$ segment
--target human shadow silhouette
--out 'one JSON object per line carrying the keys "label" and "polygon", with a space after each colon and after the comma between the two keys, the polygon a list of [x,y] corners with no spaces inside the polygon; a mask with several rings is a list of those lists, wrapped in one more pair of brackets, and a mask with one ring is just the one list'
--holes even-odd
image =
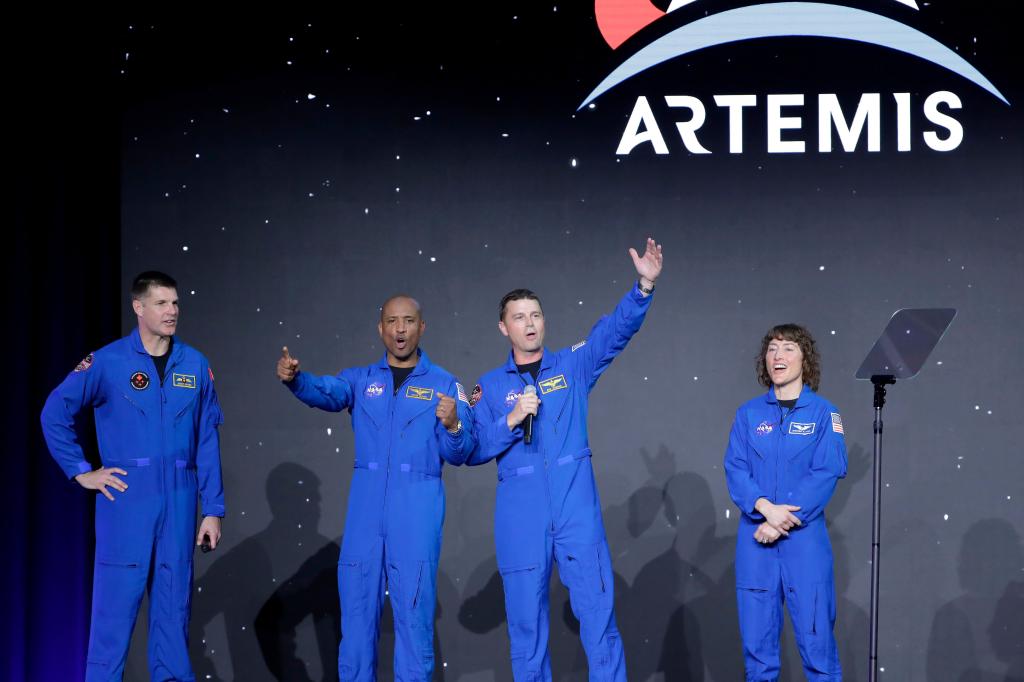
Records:
{"label": "human shadow silhouette", "polygon": [[[225,679],[228,666],[233,680],[337,680],[337,648],[340,618],[335,577],[339,545],[318,533],[320,514],[320,480],[311,470],[297,463],[287,462],[278,465],[267,475],[266,493],[272,518],[265,529],[243,541],[215,559],[196,584],[192,622],[195,633],[201,631],[222,614],[227,637],[228,652],[210,650],[199,637],[192,637],[191,652],[198,679]],[[307,617],[311,619],[311,627],[302,627]],[[318,661],[309,654],[314,650],[318,653]]]}
{"label": "human shadow silhouette", "polygon": [[934,616],[928,644],[927,672],[929,682],[986,682],[1024,680],[1024,616],[1024,585],[1019,578],[1024,559],[1021,539],[1013,525],[1005,519],[984,519],[973,524],[963,537],[957,565],[960,585],[965,593],[941,606]]}
{"label": "human shadow silhouette", "polygon": [[474,486],[464,490],[456,503],[457,532],[463,546],[485,553],[486,557],[471,572],[463,588],[456,621],[465,631],[463,644],[458,651],[458,670],[462,675],[490,671],[495,682],[510,682],[512,678],[505,624],[506,619],[503,587],[494,551],[493,522],[491,515],[472,514],[472,510],[493,507],[494,490],[492,486]]}

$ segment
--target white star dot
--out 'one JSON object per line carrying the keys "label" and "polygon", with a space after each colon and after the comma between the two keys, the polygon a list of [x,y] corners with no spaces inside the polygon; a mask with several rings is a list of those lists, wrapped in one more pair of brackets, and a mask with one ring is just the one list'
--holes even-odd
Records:
{"label": "white star dot", "polygon": [[185,252],[189,251],[189,247],[186,245],[185,244],[182,248],[183,251]]}

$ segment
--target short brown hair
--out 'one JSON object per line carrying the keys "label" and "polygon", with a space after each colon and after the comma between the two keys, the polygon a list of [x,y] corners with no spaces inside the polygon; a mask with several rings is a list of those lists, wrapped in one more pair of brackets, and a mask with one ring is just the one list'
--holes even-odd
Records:
{"label": "short brown hair", "polygon": [[506,309],[508,303],[517,300],[533,300],[537,301],[538,305],[542,307],[539,297],[530,289],[514,289],[503,296],[499,304],[499,320],[503,320]]}
{"label": "short brown hair", "polygon": [[769,344],[774,340],[781,340],[794,342],[798,344],[803,355],[802,368],[802,377],[803,383],[809,385],[812,390],[817,392],[820,382],[821,375],[820,356],[813,337],[807,329],[797,324],[789,323],[774,326],[765,335],[762,340],[760,352],[756,359],[756,375],[759,383],[767,387],[772,387],[772,381],[765,364],[765,357]]}

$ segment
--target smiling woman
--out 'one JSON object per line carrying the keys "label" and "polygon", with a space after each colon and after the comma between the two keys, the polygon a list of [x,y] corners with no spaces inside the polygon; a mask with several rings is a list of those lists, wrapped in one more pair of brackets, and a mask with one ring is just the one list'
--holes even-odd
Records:
{"label": "smiling woman", "polygon": [[730,495],[741,511],[736,550],[736,593],[748,679],[777,679],[780,667],[779,642],[783,618],[782,605],[786,603],[808,679],[842,679],[833,627],[835,622],[835,596],[831,548],[824,517],[824,508],[831,497],[838,479],[845,477],[847,461],[842,421],[837,409],[815,393],[820,379],[820,359],[810,332],[797,324],[773,326],[763,338],[757,360],[757,381],[768,388],[767,394],[744,403],[737,412],[724,461]]}

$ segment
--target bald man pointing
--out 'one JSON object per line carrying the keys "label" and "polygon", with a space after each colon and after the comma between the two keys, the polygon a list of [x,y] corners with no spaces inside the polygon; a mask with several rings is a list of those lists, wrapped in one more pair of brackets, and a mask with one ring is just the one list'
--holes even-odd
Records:
{"label": "bald man pointing", "polygon": [[342,681],[375,679],[380,614],[387,585],[394,616],[396,636],[394,667],[396,679],[430,681],[434,665],[433,631],[436,596],[436,577],[446,499],[440,473],[444,462],[461,465],[476,446],[471,430],[472,418],[465,391],[451,374],[432,363],[418,345],[425,326],[418,302],[401,294],[385,301],[377,328],[386,350],[380,361],[370,366],[346,369],[335,376],[316,376],[299,370],[299,362],[285,347],[277,364],[277,376],[304,404],[331,412],[350,411],[355,439],[355,461],[338,572],[342,620],[342,639],[339,654],[339,676]]}

